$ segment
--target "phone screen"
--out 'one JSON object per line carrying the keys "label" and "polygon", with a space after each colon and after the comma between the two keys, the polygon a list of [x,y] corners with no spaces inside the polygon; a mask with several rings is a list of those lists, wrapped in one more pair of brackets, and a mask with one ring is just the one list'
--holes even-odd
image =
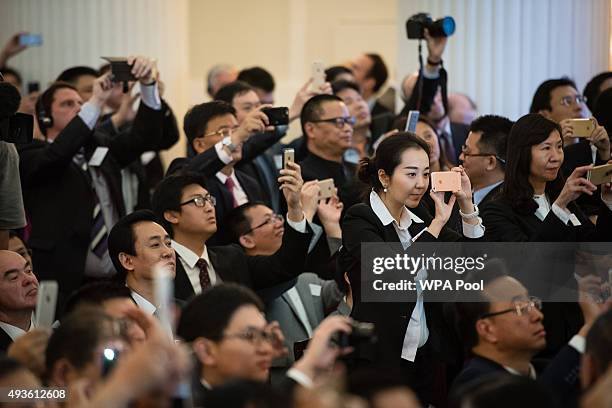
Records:
{"label": "phone screen", "polygon": [[23,34],[19,36],[20,45],[29,46],[38,46],[42,45],[42,36],[39,34]]}

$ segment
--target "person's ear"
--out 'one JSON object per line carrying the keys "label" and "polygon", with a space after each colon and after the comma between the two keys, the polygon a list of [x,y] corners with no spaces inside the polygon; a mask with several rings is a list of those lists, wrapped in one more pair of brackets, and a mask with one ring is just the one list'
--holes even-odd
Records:
{"label": "person's ear", "polygon": [[200,337],[193,342],[192,347],[197,358],[200,363],[204,366],[210,366],[215,365],[216,361],[216,357],[217,349],[216,344],[211,340]]}
{"label": "person's ear", "polygon": [[383,169],[379,169],[378,172],[378,178],[383,188],[387,188],[388,187],[390,183],[390,179]]}
{"label": "person's ear", "polygon": [[196,153],[199,154],[205,151],[207,148],[206,144],[203,137],[198,137],[193,140],[192,145],[193,148]]}
{"label": "person's ear", "polygon": [[178,211],[170,210],[165,210],[163,214],[164,219],[168,222],[174,225],[178,224],[179,222],[179,213]]}
{"label": "person's ear", "polygon": [[133,260],[133,256],[125,253],[121,251],[118,255],[118,258],[122,266],[125,270],[130,271],[134,270]]}
{"label": "person's ear", "polygon": [[376,80],[374,78],[370,77],[371,78],[366,78],[362,83],[362,93],[366,91],[371,92],[369,93],[374,93],[374,89],[376,84]]}
{"label": "person's ear", "polygon": [[315,124],[311,122],[307,122],[304,126],[304,130],[305,130],[306,134],[305,136],[310,139],[312,139],[315,132]]}
{"label": "person's ear", "polygon": [[496,168],[497,164],[497,160],[495,156],[487,156],[487,161],[485,167],[486,170],[488,171],[492,171]]}
{"label": "person's ear", "polygon": [[537,112],[546,118],[552,120],[551,117],[551,110],[543,109],[541,110],[540,110]]}
{"label": "person's ear", "polygon": [[247,249],[252,249],[254,248],[256,244],[254,240],[250,237],[246,235],[243,235],[239,237],[239,242],[241,246]]}
{"label": "person's ear", "polygon": [[495,328],[487,319],[478,319],[475,325],[475,328],[479,339],[482,339],[488,343],[495,344],[498,340]]}
{"label": "person's ear", "polygon": [[50,376],[50,380],[54,386],[62,387],[66,387],[70,383],[74,373],[74,368],[67,358],[61,358],[55,362],[51,370]]}

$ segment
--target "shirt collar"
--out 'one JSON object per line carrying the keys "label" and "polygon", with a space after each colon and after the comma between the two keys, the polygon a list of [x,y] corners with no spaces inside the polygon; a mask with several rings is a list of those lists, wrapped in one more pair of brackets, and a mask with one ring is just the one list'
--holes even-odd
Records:
{"label": "shirt collar", "polygon": [[131,294],[138,307],[144,311],[146,313],[153,315],[155,312],[157,308],[150,302],[147,299],[140,295],[136,292],[132,290],[131,289]]}
{"label": "shirt collar", "polygon": [[209,265],[211,264],[209,258],[206,245],[205,244],[203,252],[200,257],[188,248],[173,240],[172,239],[171,246],[175,251],[181,258],[190,268],[194,268],[196,264],[199,259],[204,259]]}
{"label": "shirt collar", "polygon": [[502,180],[475,191],[474,191],[473,195],[474,199],[474,203],[478,206],[483,199],[484,199],[487,194],[502,183],[503,183],[503,180]]}
{"label": "shirt collar", "polygon": [[[528,377],[531,379],[535,380],[537,375],[535,370],[532,364],[529,364],[529,372]],[[512,368],[507,366],[503,366],[504,369],[508,372],[515,375],[522,375],[521,373],[516,370]]]}
{"label": "shirt collar", "polygon": [[370,204],[374,212],[381,222],[386,226],[394,222],[400,229],[408,229],[412,222],[422,223],[424,221],[410,211],[404,206],[402,209],[402,213],[400,219],[400,223],[398,226],[396,221],[391,214],[381,199],[376,192],[372,190],[370,194]]}
{"label": "shirt collar", "polygon": [[14,341],[18,338],[25,334],[28,331],[32,330],[34,327],[33,312],[30,321],[30,325],[29,330],[25,331],[19,327],[10,324],[5,322],[0,322],[0,326],[7,334]]}
{"label": "shirt collar", "polygon": [[233,183],[238,184],[238,182],[236,178],[234,169],[232,168],[230,176],[225,175],[225,174],[220,171],[216,173],[216,177],[224,184],[228,178],[230,178],[235,182]]}

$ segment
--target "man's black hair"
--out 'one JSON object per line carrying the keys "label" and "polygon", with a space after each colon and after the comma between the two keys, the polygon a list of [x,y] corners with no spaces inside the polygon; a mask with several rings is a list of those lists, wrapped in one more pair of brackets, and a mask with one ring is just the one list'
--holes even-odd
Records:
{"label": "man's black hair", "polygon": [[149,210],[138,210],[121,218],[112,228],[108,236],[108,249],[109,255],[114,266],[117,271],[116,280],[120,282],[124,282],[128,271],[124,268],[119,259],[119,254],[124,253],[131,255],[136,256],[135,244],[136,240],[134,229],[135,224],[142,222],[150,222],[159,223],[159,221],[153,212]]}
{"label": "man's black hair", "polygon": [[538,113],[542,110],[552,111],[551,100],[551,95],[554,89],[563,86],[570,86],[577,90],[575,82],[567,77],[562,77],[557,79],[550,79],[545,81],[539,85],[534,94],[530,108],[529,113]]}
{"label": "man's black hair", "polygon": [[304,105],[301,112],[300,117],[303,136],[307,138],[305,127],[306,123],[315,121],[321,119],[323,113],[323,109],[322,105],[329,102],[342,102],[342,99],[337,96],[333,95],[323,94],[319,94],[321,95],[316,95],[309,99]]}
{"label": "man's black hair", "polygon": [[183,124],[183,128],[189,145],[193,147],[193,142],[195,138],[202,137],[206,132],[208,122],[214,118],[229,114],[236,115],[236,111],[229,103],[222,101],[212,101],[193,106],[185,115]]}
{"label": "man's black hair", "polygon": [[93,68],[86,66],[75,66],[65,70],[57,77],[56,81],[66,82],[75,85],[79,77],[87,75],[97,77],[99,76],[99,72]]}
{"label": "man's black hair", "polygon": [[253,87],[247,83],[239,80],[228,84],[219,89],[215,95],[215,100],[224,101],[231,105],[233,104],[233,99],[237,96],[243,95],[245,93],[250,91],[254,91]]}
{"label": "man's black hair", "polygon": [[268,93],[273,92],[275,88],[275,82],[272,75],[268,71],[261,67],[252,67],[240,71],[237,78],[238,80],[246,82],[254,88],[259,88]]}

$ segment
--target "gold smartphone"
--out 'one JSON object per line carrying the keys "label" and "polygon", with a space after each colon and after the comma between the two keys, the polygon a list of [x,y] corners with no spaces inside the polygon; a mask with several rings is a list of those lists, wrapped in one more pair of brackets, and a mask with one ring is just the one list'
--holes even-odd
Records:
{"label": "gold smartphone", "polygon": [[606,164],[597,166],[587,172],[587,179],[588,180],[595,185],[600,185],[605,183],[612,182],[612,164]]}
{"label": "gold smartphone", "polygon": [[287,148],[283,150],[283,168],[287,170],[287,163],[290,162],[294,162],[295,158],[295,152],[293,148]]}
{"label": "gold smartphone", "polygon": [[330,179],[326,179],[319,181],[318,180],[318,184],[320,189],[318,197],[319,200],[330,198],[334,195],[335,191],[335,187],[333,178],[328,178]]}
{"label": "gold smartphone", "polygon": [[461,190],[461,173],[454,171],[445,171],[443,172],[435,172],[431,173],[431,190],[434,192],[445,192],[449,191],[452,192]]}
{"label": "gold smartphone", "polygon": [[572,126],[573,130],[573,136],[576,137],[585,138],[590,137],[595,128],[595,124],[594,120],[590,118],[584,119],[571,119],[570,122]]}

